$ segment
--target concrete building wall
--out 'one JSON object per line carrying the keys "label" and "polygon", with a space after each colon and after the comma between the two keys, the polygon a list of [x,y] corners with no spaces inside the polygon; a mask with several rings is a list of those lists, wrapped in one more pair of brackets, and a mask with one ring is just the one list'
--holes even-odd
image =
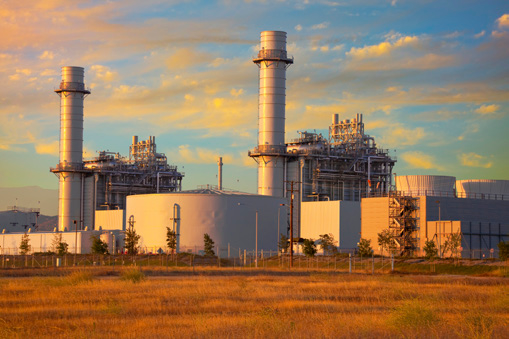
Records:
{"label": "concrete building wall", "polygon": [[368,198],[362,199],[361,206],[361,237],[365,239],[371,240],[371,245],[377,255],[379,253],[378,248],[378,235],[381,231],[389,228],[389,198],[385,197],[381,197],[379,198]]}
{"label": "concrete building wall", "polygon": [[350,201],[321,201],[319,202],[302,202],[301,224],[302,223],[301,237],[306,238],[310,238],[316,240],[323,234],[332,234],[337,242],[339,249],[348,249],[355,248],[360,236],[360,202]]}
{"label": "concrete building wall", "polygon": [[[56,234],[62,234],[62,241],[67,243],[69,253],[74,253],[77,246],[77,254],[86,254],[91,253],[92,236],[99,236],[103,232],[97,231],[80,231],[76,232],[41,232],[27,233],[29,236],[29,244],[31,247],[30,253],[53,251],[52,245]],[[0,236],[0,243],[2,246],[0,253],[8,255],[19,255],[19,248],[23,234],[25,233],[2,233]]]}
{"label": "concrete building wall", "polygon": [[123,230],[125,223],[125,210],[96,210],[95,213],[95,222],[96,228],[98,231],[100,227],[103,230]]}

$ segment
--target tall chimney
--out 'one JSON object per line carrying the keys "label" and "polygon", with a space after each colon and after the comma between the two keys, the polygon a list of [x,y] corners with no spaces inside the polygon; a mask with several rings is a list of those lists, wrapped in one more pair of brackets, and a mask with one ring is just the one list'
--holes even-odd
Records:
{"label": "tall chimney", "polygon": [[262,31],[261,36],[261,49],[253,62],[259,66],[259,115],[258,152],[263,159],[258,160],[258,194],[279,197],[284,197],[284,155],[286,151],[285,142],[285,98],[286,70],[289,65],[293,63],[293,58],[288,58],[286,48],[286,32],[278,31]]}
{"label": "tall chimney", "polygon": [[59,231],[72,230],[76,227],[80,228],[83,220],[82,211],[82,204],[83,156],[83,106],[84,98],[91,92],[85,88],[84,81],[84,67],[64,66],[62,69],[62,79],[59,89],[54,91],[61,97],[60,129],[59,164],[54,172],[59,174],[59,210],[58,225]]}

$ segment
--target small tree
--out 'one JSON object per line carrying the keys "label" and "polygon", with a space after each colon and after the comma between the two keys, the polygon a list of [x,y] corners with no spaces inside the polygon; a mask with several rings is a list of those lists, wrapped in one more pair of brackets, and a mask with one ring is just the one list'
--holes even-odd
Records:
{"label": "small tree", "polygon": [[500,260],[508,260],[509,258],[509,244],[503,241],[499,243],[498,242],[499,256]]}
{"label": "small tree", "polygon": [[57,255],[64,255],[68,253],[68,249],[69,245],[64,241],[62,239],[62,234],[60,233],[55,233],[52,243],[52,248],[53,252],[57,253]]}
{"label": "small tree", "polygon": [[25,255],[29,253],[31,250],[31,245],[29,244],[30,240],[29,235],[26,233],[22,236],[19,248],[20,249],[20,253],[21,255]]}
{"label": "small tree", "polygon": [[303,253],[308,257],[314,257],[317,252],[317,247],[315,243],[312,239],[304,239],[303,242]]}
{"label": "small tree", "polygon": [[445,253],[449,251],[451,252],[451,258],[454,257],[458,257],[459,253],[459,248],[461,245],[461,241],[462,237],[460,232],[456,232],[458,233],[451,233],[447,235],[447,238],[445,242],[444,241],[444,246],[443,253]]}
{"label": "small tree", "polygon": [[290,246],[289,239],[287,236],[281,233],[278,245],[279,247],[279,251],[282,253],[287,253]]}
{"label": "small tree", "polygon": [[138,244],[140,237],[136,232],[134,228],[135,227],[130,226],[125,232],[125,250],[126,248],[128,254],[132,255],[136,255],[138,251]]}
{"label": "small tree", "polygon": [[424,250],[426,259],[430,260],[436,257],[437,257],[438,251],[437,247],[434,241],[432,240],[426,240],[425,245],[423,249]]}
{"label": "small tree", "polygon": [[177,237],[176,232],[171,229],[169,228],[171,227],[167,227],[167,231],[166,242],[168,247],[171,251],[172,255],[173,255],[176,249],[177,243]]}
{"label": "small tree", "polygon": [[336,242],[334,239],[334,236],[330,233],[326,234],[320,235],[320,241],[319,239],[321,249],[323,250],[324,255],[332,255],[336,253],[337,253],[337,247],[335,246]]}
{"label": "small tree", "polygon": [[373,252],[372,248],[371,247],[371,240],[361,238],[358,244],[359,253],[361,257],[364,256],[371,256]]}
{"label": "small tree", "polygon": [[386,250],[389,252],[393,251],[396,247],[396,243],[392,236],[392,235],[389,229],[385,229],[380,233],[378,233],[378,243],[382,250],[382,254],[383,256],[383,251]]}
{"label": "small tree", "polygon": [[214,249],[213,251],[214,242],[210,236],[209,237],[208,233],[205,233],[204,236],[204,250],[205,256],[214,256],[215,254]]}
{"label": "small tree", "polygon": [[108,244],[105,242],[101,240],[99,236],[93,236],[91,237],[92,241],[91,252],[94,254],[101,254],[101,255],[105,254],[109,254],[108,249]]}

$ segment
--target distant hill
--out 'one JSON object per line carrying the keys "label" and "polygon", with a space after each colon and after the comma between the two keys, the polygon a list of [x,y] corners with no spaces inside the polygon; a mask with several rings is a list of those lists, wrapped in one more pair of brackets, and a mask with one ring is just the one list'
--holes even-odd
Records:
{"label": "distant hill", "polygon": [[[4,228],[9,232],[22,232],[26,231],[29,227],[34,227],[33,225],[36,221],[35,214],[31,213],[27,213],[10,211],[4,211],[0,213],[0,234]],[[38,222],[38,231],[53,231],[56,226],[57,228],[58,220],[58,216],[51,216],[39,215],[37,222]]]}
{"label": "distant hill", "polygon": [[28,186],[24,187],[0,187],[0,211],[6,211],[8,206],[16,205],[21,207],[30,208],[41,208],[41,214],[49,216],[54,216],[58,214],[58,190],[54,189],[46,189],[36,186]]}

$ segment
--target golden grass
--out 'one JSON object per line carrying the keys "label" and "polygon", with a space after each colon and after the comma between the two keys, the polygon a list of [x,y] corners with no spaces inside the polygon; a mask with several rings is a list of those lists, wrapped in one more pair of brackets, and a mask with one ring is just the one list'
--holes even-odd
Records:
{"label": "golden grass", "polygon": [[210,337],[221,338],[338,338],[382,337],[505,338],[509,332],[509,291],[506,278],[471,278],[385,275],[381,276],[312,273],[269,275],[188,275],[150,277],[133,284],[131,279],[123,280],[119,277],[92,277],[90,272],[79,271],[66,276],[42,278],[0,278],[0,338],[60,338],[152,338],[161,337],[194,338]]}

